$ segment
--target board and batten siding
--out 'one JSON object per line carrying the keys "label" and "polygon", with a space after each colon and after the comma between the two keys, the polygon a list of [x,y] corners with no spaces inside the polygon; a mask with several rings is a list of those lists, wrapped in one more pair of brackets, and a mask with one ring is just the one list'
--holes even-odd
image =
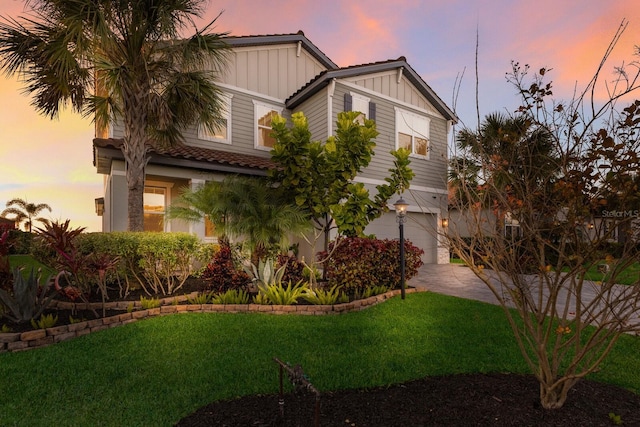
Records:
{"label": "board and batten siding", "polygon": [[398,70],[360,76],[344,80],[350,83],[359,86],[369,91],[375,92],[427,111],[432,115],[442,116],[406,78],[402,77],[398,83]]}
{"label": "board and batten siding", "polygon": [[221,76],[221,83],[260,93],[278,99],[286,99],[327,68],[322,65],[304,49],[300,49],[299,57],[297,43],[283,45],[262,46],[235,48],[229,60],[226,72]]}

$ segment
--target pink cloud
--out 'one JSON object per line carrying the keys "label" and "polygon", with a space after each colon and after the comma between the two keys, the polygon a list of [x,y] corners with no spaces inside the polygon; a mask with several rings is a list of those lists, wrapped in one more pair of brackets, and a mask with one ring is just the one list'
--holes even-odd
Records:
{"label": "pink cloud", "polygon": [[[597,10],[587,7],[582,1],[574,0],[570,1],[540,0],[534,5],[527,3],[516,3],[504,10],[504,18],[500,22],[501,30],[495,30],[490,41],[498,45],[497,49],[489,49],[491,59],[502,58],[500,66],[505,67],[504,59],[509,58],[529,65],[536,70],[541,67],[553,68],[551,75],[556,89],[555,93],[564,97],[570,97],[575,84],[580,88],[589,82],[597,68],[615,32],[623,19],[640,16],[640,2],[611,1]],[[603,76],[611,81],[613,67],[633,59],[633,45],[639,41],[633,31],[638,26],[636,21],[623,35],[603,71]],[[484,28],[489,32],[491,23],[485,22]],[[526,17],[526,19],[511,19],[511,17]]]}

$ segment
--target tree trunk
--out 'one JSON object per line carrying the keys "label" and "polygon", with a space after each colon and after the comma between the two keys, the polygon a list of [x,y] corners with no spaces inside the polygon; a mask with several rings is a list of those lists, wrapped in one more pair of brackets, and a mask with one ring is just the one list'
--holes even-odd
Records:
{"label": "tree trunk", "polygon": [[[324,226],[323,230],[324,234],[324,251],[327,255],[329,253],[330,235],[330,217],[328,214],[324,214]],[[326,259],[322,266],[323,267],[322,278],[323,282],[327,280]]]}
{"label": "tree trunk", "polygon": [[[144,231],[144,208],[143,204],[144,190],[144,166],[147,160],[143,160],[127,161],[126,171],[126,175],[128,191],[128,231]],[[134,160],[137,157],[133,156]]]}
{"label": "tree trunk", "polygon": [[144,106],[144,98],[148,92],[141,86],[129,90],[123,89],[123,102],[125,111],[124,118],[124,134],[123,153],[126,164],[126,175],[128,191],[128,231],[144,231],[144,207],[143,203],[145,174],[145,168],[148,161],[146,144],[147,140],[146,128],[147,124],[147,115]]}
{"label": "tree trunk", "polygon": [[558,384],[553,385],[540,382],[540,402],[542,407],[546,409],[558,409],[562,407],[566,401],[570,389],[575,383],[575,381],[566,380]]}

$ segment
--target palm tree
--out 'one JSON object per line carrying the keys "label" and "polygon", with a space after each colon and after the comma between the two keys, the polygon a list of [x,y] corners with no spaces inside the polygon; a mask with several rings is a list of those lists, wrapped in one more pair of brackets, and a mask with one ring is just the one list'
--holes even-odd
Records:
{"label": "palm tree", "polygon": [[[33,95],[33,104],[38,111],[52,118],[58,115],[60,108],[70,103],[74,110],[95,118],[97,129],[105,129],[109,123],[120,122],[125,127],[122,150],[126,164],[126,176],[128,187],[128,227],[130,231],[143,231],[143,197],[145,173],[149,147],[155,144],[174,144],[182,141],[182,130],[199,123],[212,132],[222,123],[222,102],[219,89],[214,83],[215,78],[224,68],[229,50],[223,38],[227,34],[210,31],[215,20],[201,30],[196,29],[193,20],[204,12],[207,0],[27,0],[26,4],[31,7],[30,17],[6,18],[0,24],[0,68],[8,75],[18,74],[26,83],[25,91]],[[193,35],[187,38],[179,38],[186,27],[193,27]]]}
{"label": "palm tree", "polygon": [[35,204],[19,198],[10,199],[6,204],[6,208],[0,213],[0,217],[5,217],[10,214],[14,216],[13,220],[19,224],[25,221],[25,228],[29,233],[32,231],[33,221],[38,221],[46,223],[49,220],[37,217],[39,213],[46,209],[51,212],[51,207],[46,203]]}
{"label": "palm tree", "polygon": [[167,218],[178,218],[190,221],[198,221],[205,217],[212,221],[223,237],[232,236],[245,239],[245,244],[252,253],[252,262],[257,263],[259,259],[272,255],[274,251],[281,250],[287,247],[290,234],[299,234],[311,228],[310,220],[307,214],[295,205],[290,204],[279,189],[270,186],[264,179],[235,176],[230,176],[221,182],[209,182],[194,190],[186,189],[182,192],[179,204],[170,206],[167,213]]}
{"label": "palm tree", "polygon": [[535,125],[524,116],[510,117],[500,113],[493,113],[486,116],[478,131],[464,129],[459,132],[456,138],[457,147],[462,154],[451,161],[452,169],[448,176],[459,186],[461,178],[473,185],[489,183],[496,193],[505,193],[515,185],[526,187],[532,192],[542,189],[558,172],[558,157],[551,134],[547,129]]}

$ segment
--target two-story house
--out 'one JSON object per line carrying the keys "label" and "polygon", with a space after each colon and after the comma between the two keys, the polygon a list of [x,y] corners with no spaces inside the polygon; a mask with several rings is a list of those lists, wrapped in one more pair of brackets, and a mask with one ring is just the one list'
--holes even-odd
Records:
{"label": "two-story house", "polygon": [[[440,245],[434,232],[447,215],[447,138],[456,116],[403,58],[340,68],[300,32],[295,34],[231,37],[226,40],[233,50],[227,71],[218,83],[224,94],[226,105],[226,126],[213,135],[195,127],[185,134],[185,143],[171,148],[152,150],[147,168],[144,198],[145,230],[194,232],[205,240],[213,238],[213,231],[205,223],[191,224],[178,221],[165,221],[163,213],[184,187],[195,187],[211,180],[221,180],[226,174],[265,175],[272,166],[269,152],[275,141],[270,137],[272,116],[276,113],[288,118],[295,112],[302,111],[308,119],[313,139],[323,141],[332,135],[338,113],[347,110],[359,111],[375,121],[380,134],[376,139],[375,155],[369,166],[358,178],[375,194],[375,186],[382,183],[392,164],[391,150],[401,147],[411,150],[411,167],[416,174],[411,184],[411,191],[402,195],[410,204],[404,235],[425,251],[424,261],[428,263],[448,262],[448,250]],[[104,196],[96,199],[97,212],[102,215],[103,231],[125,230],[127,225],[127,191],[124,160],[120,149],[123,132],[121,127],[113,126],[94,139],[94,163],[99,173],[104,175]],[[398,227],[392,206],[392,211],[368,225],[366,233],[382,238],[398,238]]]}

